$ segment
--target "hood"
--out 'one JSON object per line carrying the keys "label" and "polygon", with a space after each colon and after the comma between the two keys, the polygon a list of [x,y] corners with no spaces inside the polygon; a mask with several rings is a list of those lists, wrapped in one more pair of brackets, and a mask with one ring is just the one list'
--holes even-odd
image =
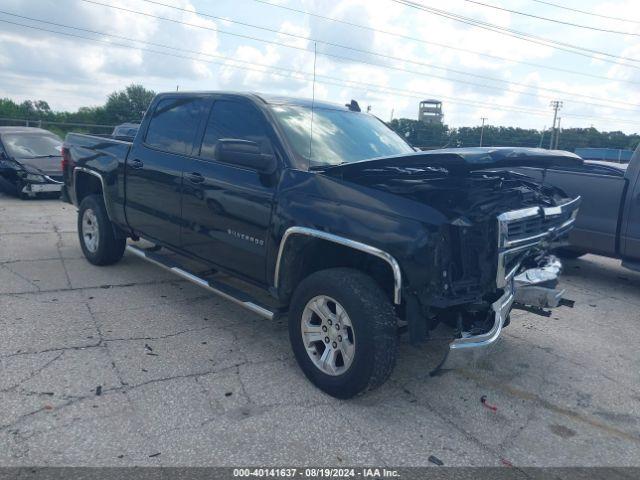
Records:
{"label": "hood", "polygon": [[567,152],[532,149],[494,148],[442,150],[390,157],[352,163],[326,169],[323,174],[413,200],[436,209],[452,221],[461,222],[493,219],[501,213],[531,206],[554,206],[566,199],[566,195],[558,189],[549,185],[544,185],[520,173],[509,171],[509,167],[524,166],[547,167],[553,165],[574,165],[582,163],[582,159]]}
{"label": "hood", "polygon": [[584,161],[578,156],[569,152],[557,150],[549,150],[533,148],[495,147],[476,148],[444,149],[425,151],[393,156],[370,159],[330,167],[325,170],[329,175],[341,175],[345,177],[362,174],[370,171],[379,173],[387,169],[395,170],[404,168],[413,170],[428,169],[446,170],[450,175],[464,176],[473,171],[489,169],[499,169],[524,166],[546,168],[553,166],[580,166]]}
{"label": "hood", "polygon": [[14,160],[24,168],[31,173],[37,173],[57,176],[61,175],[61,156],[53,156],[49,157],[27,158],[14,158]]}

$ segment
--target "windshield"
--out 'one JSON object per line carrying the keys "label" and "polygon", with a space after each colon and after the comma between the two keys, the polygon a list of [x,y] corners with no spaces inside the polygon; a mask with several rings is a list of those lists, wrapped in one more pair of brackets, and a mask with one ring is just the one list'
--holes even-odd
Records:
{"label": "windshield", "polygon": [[21,134],[7,134],[3,135],[2,140],[5,148],[10,156],[16,158],[33,158],[55,156],[61,156],[62,141],[56,136],[52,134],[35,134],[31,133],[27,134]]}
{"label": "windshield", "polygon": [[322,167],[386,156],[408,153],[415,151],[404,140],[382,122],[373,116],[357,112],[316,107],[313,111],[313,139],[310,147],[311,109],[307,107],[284,105],[276,105],[271,108],[296,154],[307,161],[310,167]]}

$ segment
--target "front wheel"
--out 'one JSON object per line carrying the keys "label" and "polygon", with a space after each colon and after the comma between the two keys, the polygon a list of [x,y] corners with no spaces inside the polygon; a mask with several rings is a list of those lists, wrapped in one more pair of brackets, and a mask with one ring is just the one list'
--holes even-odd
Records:
{"label": "front wheel", "polygon": [[89,195],[83,199],[80,205],[78,215],[78,231],[81,248],[85,256],[90,263],[100,266],[114,264],[122,258],[126,245],[126,239],[116,237],[112,224],[107,214],[105,205],[101,196],[97,195]]}
{"label": "front wheel", "polygon": [[317,272],[304,279],[294,293],[289,314],[289,336],[295,356],[306,377],[320,389],[332,396],[345,399],[375,388],[384,383],[392,372],[395,362],[397,347],[397,322],[392,305],[378,285],[372,278],[357,270],[346,268],[334,268]]}

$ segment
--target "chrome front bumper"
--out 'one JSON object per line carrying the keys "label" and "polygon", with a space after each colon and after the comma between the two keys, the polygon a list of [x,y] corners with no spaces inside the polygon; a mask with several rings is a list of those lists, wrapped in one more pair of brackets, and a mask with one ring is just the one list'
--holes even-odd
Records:
{"label": "chrome front bumper", "polygon": [[[562,270],[562,263],[555,257],[550,255],[538,259],[538,266],[522,271],[522,263],[539,254],[565,237],[575,222],[581,199],[577,197],[560,205],[552,207],[534,207],[506,212],[498,216],[498,258],[496,286],[503,291],[503,295],[490,306],[489,315],[493,316],[493,325],[489,330],[481,334],[466,332],[459,333],[459,337],[451,342],[444,360],[436,370],[464,367],[474,363],[490,347],[497,341],[515,303],[521,308],[538,312],[545,309],[557,307],[563,303],[564,290],[557,290],[558,278]],[[531,222],[540,230],[528,233],[522,230],[524,222]]]}
{"label": "chrome front bumper", "polygon": [[492,304],[491,309],[494,320],[493,327],[485,333],[478,335],[464,335],[460,338],[456,339],[449,345],[449,349],[444,360],[437,369],[455,369],[469,366],[473,364],[486,353],[487,349],[497,342],[500,336],[503,327],[511,310],[515,296],[513,288],[513,283],[505,289],[504,293],[497,301]]}
{"label": "chrome front bumper", "polygon": [[436,370],[461,368],[472,365],[486,353],[487,349],[493,345],[499,340],[501,332],[515,303],[530,307],[543,309],[556,307],[560,305],[564,291],[556,289],[557,280],[562,268],[561,262],[556,257],[548,256],[542,266],[526,270],[512,278],[504,289],[503,295],[491,305],[490,310],[494,320],[492,328],[485,333],[476,335],[463,332],[461,337],[454,340],[450,343],[448,351],[444,360]]}

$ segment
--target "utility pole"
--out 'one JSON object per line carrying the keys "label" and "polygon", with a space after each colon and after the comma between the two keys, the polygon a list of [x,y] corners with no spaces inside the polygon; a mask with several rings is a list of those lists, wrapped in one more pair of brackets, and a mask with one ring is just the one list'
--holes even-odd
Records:
{"label": "utility pole", "polygon": [[394,115],[394,108],[391,109],[390,118],[390,123],[393,119]]}
{"label": "utility pole", "polygon": [[558,117],[558,121],[557,130],[555,138],[555,144],[554,149],[558,149],[560,135],[561,131],[560,127],[561,123],[561,117]]}
{"label": "utility pole", "polygon": [[546,130],[546,125],[545,125],[542,130],[541,133],[540,140],[538,148],[542,148],[544,138]]}
{"label": "utility pole", "polygon": [[480,138],[479,146],[482,147],[483,145],[483,137],[485,122],[485,121],[489,119],[486,117],[481,117],[482,125],[481,127]]}
{"label": "utility pole", "polygon": [[562,108],[564,102],[555,100],[557,101],[550,101],[550,105],[554,110],[553,125],[552,125],[550,142],[549,149],[553,149],[554,145],[554,141],[556,132],[556,124],[558,111]]}

